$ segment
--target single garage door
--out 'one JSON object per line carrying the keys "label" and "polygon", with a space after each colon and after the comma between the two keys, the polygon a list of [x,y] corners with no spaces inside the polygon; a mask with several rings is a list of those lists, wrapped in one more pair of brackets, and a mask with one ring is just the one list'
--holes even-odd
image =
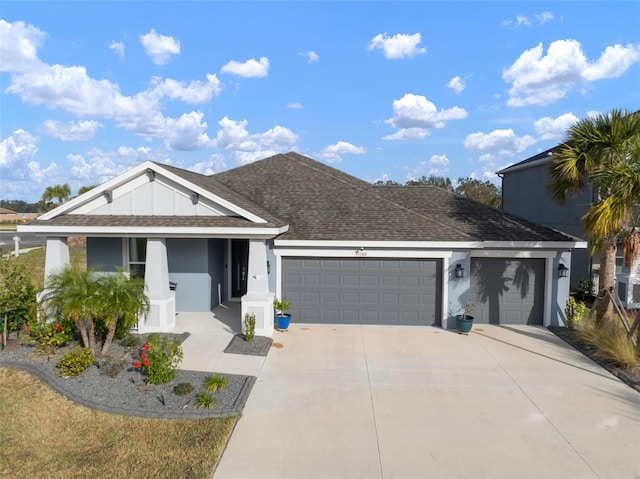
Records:
{"label": "single garage door", "polygon": [[334,258],[310,258],[284,257],[283,262],[283,296],[292,302],[292,321],[300,323],[409,325],[439,325],[441,316],[441,260],[356,258],[352,259]]}
{"label": "single garage door", "polygon": [[493,324],[543,325],[545,266],[545,259],[487,258],[471,258],[471,287],[470,302],[474,304],[472,315],[476,323]]}

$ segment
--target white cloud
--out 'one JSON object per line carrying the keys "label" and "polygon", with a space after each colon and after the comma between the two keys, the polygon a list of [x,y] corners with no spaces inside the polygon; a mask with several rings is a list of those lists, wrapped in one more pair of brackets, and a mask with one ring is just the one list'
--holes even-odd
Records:
{"label": "white cloud", "polygon": [[287,104],[287,108],[292,109],[302,109],[303,107],[303,105],[299,102],[295,102]]}
{"label": "white cloud", "polygon": [[148,33],[140,36],[140,40],[147,54],[152,60],[154,64],[161,65],[167,64],[171,55],[176,55],[180,53],[180,42],[172,37],[156,33],[154,28]]}
{"label": "white cloud", "polygon": [[37,28],[21,21],[10,23],[0,18],[0,71],[7,72],[24,72],[40,65],[40,61],[37,57],[37,50],[41,45],[46,34]]}
{"label": "white cloud", "polygon": [[411,94],[406,94],[401,98],[393,102],[394,116],[385,122],[401,130],[393,135],[388,135],[383,139],[392,140],[421,139],[428,135],[430,129],[437,128],[442,128],[446,125],[447,121],[463,119],[467,117],[467,112],[463,109],[459,107],[455,107],[448,109],[437,110],[437,107],[424,96]]}
{"label": "white cloud", "polygon": [[346,154],[359,155],[365,154],[367,150],[363,147],[360,147],[344,141],[338,141],[338,142],[323,149],[319,156],[329,163],[337,163],[342,161],[342,155]]}
{"label": "white cloud", "polygon": [[222,90],[222,85],[215,74],[206,74],[207,81],[193,80],[187,84],[183,81],[177,81],[169,78],[163,80],[156,76],[152,80],[153,89],[149,91],[149,95],[160,94],[160,97],[165,96],[173,100],[180,100],[188,104],[200,104],[209,102],[214,97],[219,95]]}
{"label": "white cloud", "polygon": [[166,146],[175,151],[191,151],[203,148],[209,146],[211,140],[205,132],[207,128],[207,123],[202,121],[204,114],[201,112],[191,112],[182,115],[177,119],[167,119],[165,126],[164,138]]}
{"label": "white cloud", "polygon": [[554,17],[552,13],[548,11],[538,14],[535,15],[535,16],[539,23],[543,24],[553,20]]}
{"label": "white cloud", "polygon": [[445,155],[434,155],[430,158],[429,163],[432,165],[441,167],[445,167],[449,165],[449,160],[447,156]]}
{"label": "white cloud", "polygon": [[304,52],[300,52],[299,55],[302,56],[306,57],[308,63],[312,63],[320,61],[319,60],[319,56],[315,51],[311,50],[310,51]]}
{"label": "white cloud", "polygon": [[114,50],[122,60],[125,58],[125,44],[122,42],[118,42],[112,41],[112,42],[109,47],[110,50]]}
{"label": "white cloud", "polygon": [[207,161],[199,162],[195,164],[188,168],[189,170],[205,175],[212,175],[225,169],[227,165],[226,161],[223,155],[219,154],[212,154]]}
{"label": "white cloud", "polygon": [[458,95],[459,94],[466,88],[466,83],[469,77],[468,76],[463,78],[459,76],[455,76],[448,82],[446,86],[451,89],[455,91]]}
{"label": "white cloud", "polygon": [[270,64],[268,58],[262,56],[258,62],[252,58],[243,63],[235,61],[231,61],[224,65],[221,70],[222,73],[227,73],[236,75],[247,78],[258,78],[267,77]]}
{"label": "white cloud", "polygon": [[469,134],[464,141],[464,146],[471,151],[475,152],[490,153],[497,153],[502,156],[510,156],[523,151],[530,146],[536,143],[535,139],[528,135],[517,137],[512,129],[503,129],[501,130],[495,130],[487,134],[481,132]]}
{"label": "white cloud", "polygon": [[515,27],[521,26],[531,26],[531,23],[526,16],[521,14],[516,16]]}
{"label": "white cloud", "polygon": [[640,60],[640,45],[615,46],[607,47],[596,62],[589,63],[579,42],[575,40],[559,40],[550,44],[546,55],[543,55],[543,47],[541,43],[535,47],[522,53],[518,59],[507,69],[503,71],[502,78],[507,82],[511,82],[510,96],[508,106],[523,106],[535,104],[550,104],[562,98],[575,86],[582,83],[620,76],[634,63]]}
{"label": "white cloud", "polygon": [[[4,139],[0,144],[0,169],[19,169],[30,161],[35,156],[38,151],[37,144],[39,140],[38,137],[32,135],[22,129],[13,131],[12,135]],[[7,172],[2,175],[6,178]]]}
{"label": "white cloud", "polygon": [[51,120],[46,120],[40,128],[40,131],[45,134],[56,138],[62,141],[86,141],[94,137],[98,128],[103,127],[98,121],[86,121],[82,120],[77,122],[62,122]]}
{"label": "white cloud", "polygon": [[419,47],[421,40],[421,33],[416,33],[412,35],[408,34],[397,34],[391,37],[386,33],[377,35],[369,42],[368,49],[370,51],[377,49],[383,50],[384,54],[387,59],[397,59],[407,57],[411,58],[415,56],[426,52],[426,47]]}
{"label": "white cloud", "polygon": [[562,115],[554,119],[550,117],[544,117],[536,121],[534,125],[535,129],[541,140],[560,140],[566,137],[567,129],[580,120],[570,112]]}
{"label": "white cloud", "polygon": [[219,122],[220,128],[217,133],[216,138],[211,141],[211,146],[232,151],[232,155],[236,162],[244,164],[275,154],[292,150],[299,139],[297,135],[289,129],[278,125],[262,133],[250,134],[247,129],[248,122],[246,119],[238,121],[232,120],[224,116]]}

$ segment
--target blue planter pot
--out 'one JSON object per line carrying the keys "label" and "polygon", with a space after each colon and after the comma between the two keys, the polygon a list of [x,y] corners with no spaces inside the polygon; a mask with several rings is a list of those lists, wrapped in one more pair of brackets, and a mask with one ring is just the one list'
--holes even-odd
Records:
{"label": "blue planter pot", "polygon": [[473,323],[473,317],[468,315],[456,315],[456,323],[458,332],[463,334],[467,334],[471,331]]}
{"label": "blue planter pot", "polygon": [[289,314],[285,314],[281,315],[280,314],[276,315],[276,329],[282,331],[286,331],[288,328],[290,324],[291,319],[291,315]]}

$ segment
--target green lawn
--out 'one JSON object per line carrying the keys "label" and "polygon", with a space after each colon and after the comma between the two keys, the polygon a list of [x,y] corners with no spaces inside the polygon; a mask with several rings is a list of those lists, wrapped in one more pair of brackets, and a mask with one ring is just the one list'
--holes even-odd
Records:
{"label": "green lawn", "polygon": [[[25,266],[26,270],[30,272],[33,284],[36,288],[41,289],[44,281],[45,251],[44,247],[21,254],[18,258],[9,255],[8,261],[15,261]],[[86,269],[86,247],[70,247],[70,259],[72,264],[80,267]]]}

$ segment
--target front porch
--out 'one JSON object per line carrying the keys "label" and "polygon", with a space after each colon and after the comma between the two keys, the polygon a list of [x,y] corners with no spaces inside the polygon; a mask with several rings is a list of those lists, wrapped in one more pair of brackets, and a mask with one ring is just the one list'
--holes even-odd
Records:
{"label": "front porch", "polygon": [[169,332],[179,334],[186,332],[191,334],[182,344],[184,355],[180,368],[184,370],[201,371],[254,376],[258,375],[266,357],[224,353],[224,350],[235,335],[241,333],[242,316],[240,302],[225,302],[209,312],[181,312],[176,315],[175,325]]}

